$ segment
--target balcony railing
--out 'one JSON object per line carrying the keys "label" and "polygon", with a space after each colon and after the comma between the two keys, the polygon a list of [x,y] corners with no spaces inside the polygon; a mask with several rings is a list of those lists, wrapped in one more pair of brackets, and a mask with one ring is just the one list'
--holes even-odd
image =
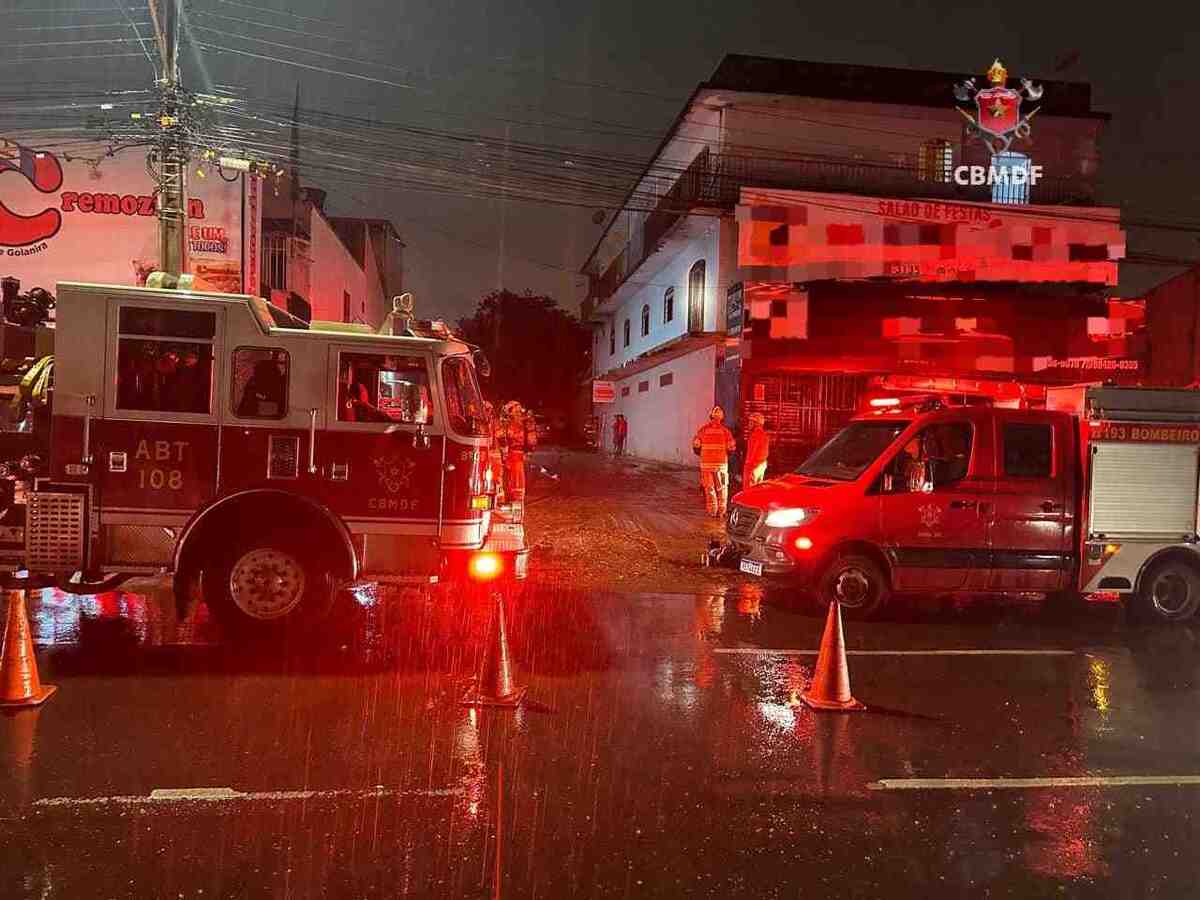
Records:
{"label": "balcony railing", "polygon": [[[855,193],[882,197],[921,198],[975,202],[992,202],[992,186],[973,186],[919,178],[917,157],[898,159],[893,162],[779,158],[712,153],[706,147],[663,195],[654,209],[647,214],[640,232],[609,263],[602,273],[592,280],[588,300],[592,310],[614,293],[658,246],[679,220],[698,209],[729,209],[737,204],[742,187]],[[1094,184],[1086,178],[1044,176],[1028,190],[1030,204],[1090,206],[1094,201]]]}

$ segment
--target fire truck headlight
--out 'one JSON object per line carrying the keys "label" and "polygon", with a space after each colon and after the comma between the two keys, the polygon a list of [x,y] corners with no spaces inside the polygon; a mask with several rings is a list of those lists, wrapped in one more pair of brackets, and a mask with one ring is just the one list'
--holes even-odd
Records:
{"label": "fire truck headlight", "polygon": [[811,522],[819,513],[819,509],[809,508],[784,508],[771,511],[766,518],[765,523],[766,527],[779,528],[794,527]]}

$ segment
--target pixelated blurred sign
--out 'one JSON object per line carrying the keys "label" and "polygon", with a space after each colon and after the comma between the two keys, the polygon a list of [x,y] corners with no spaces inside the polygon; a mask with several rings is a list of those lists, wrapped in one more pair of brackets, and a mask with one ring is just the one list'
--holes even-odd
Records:
{"label": "pixelated blurred sign", "polygon": [[611,382],[593,381],[593,403],[611,403],[615,401],[616,394],[615,385]]}

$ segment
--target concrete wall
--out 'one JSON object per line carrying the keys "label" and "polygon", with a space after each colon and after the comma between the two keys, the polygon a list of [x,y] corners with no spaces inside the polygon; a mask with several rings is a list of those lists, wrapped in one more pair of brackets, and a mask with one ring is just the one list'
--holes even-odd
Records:
{"label": "concrete wall", "polygon": [[[626,452],[637,457],[691,466],[697,462],[691,448],[694,434],[706,420],[714,402],[716,347],[709,346],[669,361],[616,383],[617,398],[613,404],[596,405],[596,412],[603,416],[605,449],[612,449],[612,422],[617,414],[625,414],[629,424]],[[663,386],[660,379],[665,375],[670,375],[671,384]],[[648,389],[639,392],[640,383],[646,383]]]}
{"label": "concrete wall", "polygon": [[367,297],[367,280],[363,271],[324,217],[314,209],[311,218],[311,241],[310,250],[312,259],[310,292],[307,297],[313,309],[313,319],[340,322],[345,320],[343,291],[349,291],[351,299],[351,321],[366,321],[364,306]]}

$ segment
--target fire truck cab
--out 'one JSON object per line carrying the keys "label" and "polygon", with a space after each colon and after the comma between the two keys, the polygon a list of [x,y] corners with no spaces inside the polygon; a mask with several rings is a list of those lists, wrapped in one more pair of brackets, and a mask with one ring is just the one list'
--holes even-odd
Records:
{"label": "fire truck cab", "polygon": [[[313,622],[329,611],[339,590],[367,581],[428,585],[476,571],[523,579],[528,555],[520,522],[501,521],[493,505],[488,465],[489,430],[476,373],[476,351],[443,329],[414,322],[399,305],[378,333],[365,326],[302,321],[256,297],[172,290],[64,283],[58,287],[49,460],[17,489],[0,531],[0,557],[12,570],[47,577],[61,588],[85,594],[120,577],[174,573],[176,597],[184,605],[198,584],[213,614],[235,629],[254,631]],[[21,478],[21,467],[10,466],[10,477]]]}
{"label": "fire truck cab", "polygon": [[1200,474],[1200,391],[1093,385],[1049,390],[1047,410],[1024,410],[982,405],[952,407],[935,400],[896,401],[854,419],[796,470],[737,494],[727,521],[727,536],[740,553],[740,570],[757,576],[781,577],[815,590],[823,600],[837,599],[849,612],[865,616],[879,612],[894,594],[1083,596],[1094,601],[1124,601],[1142,619],[1169,621],[1189,620],[1200,608],[1200,539],[1197,522],[1197,487]]}

